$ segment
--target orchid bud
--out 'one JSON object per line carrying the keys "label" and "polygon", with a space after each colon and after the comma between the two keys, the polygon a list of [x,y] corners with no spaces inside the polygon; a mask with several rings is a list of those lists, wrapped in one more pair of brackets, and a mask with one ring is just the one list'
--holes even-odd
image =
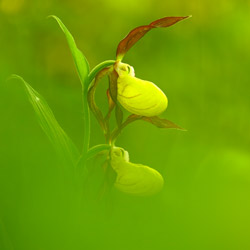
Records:
{"label": "orchid bud", "polygon": [[137,196],[147,196],[152,195],[158,192],[162,189],[164,181],[160,173],[154,169],[140,164],[136,164],[129,162],[129,156],[128,152],[121,148],[116,147],[111,150],[111,165],[117,174],[116,180],[114,186],[120,191],[129,194]]}
{"label": "orchid bud", "polygon": [[132,113],[137,115],[149,117],[156,116],[160,114],[167,108],[168,104],[168,100],[166,96],[161,89],[154,84],[154,83],[136,78],[133,67],[127,64],[119,62],[116,66],[116,70],[118,74],[117,85],[117,98],[120,104],[127,110]]}

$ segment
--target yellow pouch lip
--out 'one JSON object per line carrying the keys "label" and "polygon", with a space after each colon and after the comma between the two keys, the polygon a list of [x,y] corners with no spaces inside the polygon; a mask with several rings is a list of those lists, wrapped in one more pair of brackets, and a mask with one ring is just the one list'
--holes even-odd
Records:
{"label": "yellow pouch lip", "polygon": [[120,62],[116,62],[115,69],[118,74],[117,85],[117,99],[122,106],[131,113],[137,115],[149,117],[156,116],[160,114],[165,111],[168,105],[168,100],[166,96],[162,90],[156,85],[152,82],[140,79],[135,76],[134,68],[127,64]]}
{"label": "yellow pouch lip", "polygon": [[161,174],[156,170],[147,166],[141,164],[137,164],[129,162],[129,155],[127,151],[122,148],[118,147],[114,147],[111,151],[111,165],[117,174],[116,180],[114,186],[120,191],[127,194],[137,196],[148,196],[153,195],[157,193],[162,189],[164,184],[164,180]]}
{"label": "yellow pouch lip", "polygon": [[153,83],[148,81],[142,80],[133,76],[128,75],[124,75],[118,78],[117,85],[118,90],[117,93],[117,98],[120,103],[125,109],[134,114],[151,117],[152,116],[156,116],[160,114],[165,111],[168,105],[168,100],[166,96],[162,90],[157,86]]}

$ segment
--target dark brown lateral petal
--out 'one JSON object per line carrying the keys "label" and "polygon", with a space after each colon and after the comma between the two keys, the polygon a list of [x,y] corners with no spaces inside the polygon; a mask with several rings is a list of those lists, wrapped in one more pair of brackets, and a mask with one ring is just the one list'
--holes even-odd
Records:
{"label": "dark brown lateral petal", "polygon": [[106,122],[110,119],[111,113],[113,110],[116,104],[111,97],[109,88],[107,91],[107,95],[109,108],[107,113],[105,117],[105,120]]}
{"label": "dark brown lateral petal", "polygon": [[108,100],[109,110],[112,110],[114,108],[115,104],[112,98],[111,99],[110,91],[111,90],[107,89],[107,92],[106,92]]}
{"label": "dark brown lateral petal", "polygon": [[153,28],[161,28],[168,27],[180,21],[189,17],[191,16],[186,16],[184,17],[168,17],[162,18],[152,22],[150,25],[155,27]]}
{"label": "dark brown lateral petal", "polygon": [[145,25],[147,26],[141,26],[134,29],[120,42],[117,48],[116,56],[118,60],[121,60],[128,50],[139,40],[150,30],[154,28],[149,25]]}
{"label": "dark brown lateral petal", "polygon": [[118,77],[119,77],[117,72],[114,69],[109,75],[109,93],[111,97],[115,104],[117,101],[117,81]]}
{"label": "dark brown lateral petal", "polygon": [[169,120],[160,118],[160,117],[155,116],[153,117],[142,117],[142,120],[146,121],[154,125],[159,128],[166,128],[170,129],[169,128],[181,130],[186,131],[186,130],[182,128],[170,121]]}
{"label": "dark brown lateral petal", "polygon": [[116,71],[114,69],[109,75],[109,93],[111,98],[115,105],[109,110],[109,111],[107,115],[108,118],[110,114],[114,107],[115,106],[115,115],[118,128],[119,127],[121,126],[123,119],[123,112],[118,103],[117,102],[117,83],[118,75]]}
{"label": "dark brown lateral petal", "polygon": [[120,42],[117,48],[116,54],[117,60],[121,60],[129,49],[138,41],[149,31],[154,28],[161,28],[168,27],[180,21],[189,17],[190,16],[186,16],[184,17],[167,17],[159,19],[155,21],[154,21],[148,25],[140,26],[136,28],[129,32],[129,34],[122,40]]}
{"label": "dark brown lateral petal", "polygon": [[103,77],[107,75],[110,71],[110,67],[108,67],[103,69],[96,75],[95,79],[90,87],[88,91],[87,97],[89,106],[91,111],[92,111],[103,130],[106,130],[103,114],[102,113],[98,106],[96,105],[95,98],[95,92],[98,84]]}

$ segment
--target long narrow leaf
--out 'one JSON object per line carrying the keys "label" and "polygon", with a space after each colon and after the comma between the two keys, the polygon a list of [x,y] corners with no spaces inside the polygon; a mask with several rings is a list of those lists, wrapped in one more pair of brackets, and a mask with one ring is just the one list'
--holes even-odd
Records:
{"label": "long narrow leaf", "polygon": [[83,89],[87,89],[87,83],[89,71],[89,66],[88,62],[86,58],[83,54],[77,47],[75,41],[73,37],[69,31],[59,18],[53,15],[52,16],[48,16],[55,19],[64,33],[66,37],[68,44],[74,60],[77,70]]}
{"label": "long narrow leaf", "polygon": [[70,164],[75,166],[80,156],[78,150],[74,144],[61,127],[57,121],[52,111],[47,103],[43,97],[35,90],[21,77],[17,75],[13,75],[12,78],[15,78],[19,80],[23,83],[30,102],[32,105],[38,119],[40,125],[46,134],[53,145],[58,154],[65,163]]}

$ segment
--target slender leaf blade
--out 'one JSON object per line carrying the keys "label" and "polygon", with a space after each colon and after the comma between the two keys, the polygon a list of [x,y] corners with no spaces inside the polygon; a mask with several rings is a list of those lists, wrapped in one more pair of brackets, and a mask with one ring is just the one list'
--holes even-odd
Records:
{"label": "slender leaf blade", "polygon": [[86,58],[83,54],[77,47],[75,41],[73,37],[69,31],[60,19],[56,16],[52,15],[53,16],[48,16],[55,19],[60,27],[64,33],[66,37],[70,50],[72,54],[75,65],[81,82],[83,89],[87,89],[88,87],[87,81],[88,83],[89,66],[88,62]]}
{"label": "slender leaf blade", "polygon": [[19,80],[23,83],[30,102],[31,103],[37,117],[40,125],[48,137],[57,152],[59,156],[65,163],[70,164],[76,166],[78,160],[80,156],[79,152],[75,145],[72,141],[64,131],[57,121],[52,111],[47,103],[43,97],[35,90],[21,77],[17,75],[13,75],[12,78],[15,78]]}

